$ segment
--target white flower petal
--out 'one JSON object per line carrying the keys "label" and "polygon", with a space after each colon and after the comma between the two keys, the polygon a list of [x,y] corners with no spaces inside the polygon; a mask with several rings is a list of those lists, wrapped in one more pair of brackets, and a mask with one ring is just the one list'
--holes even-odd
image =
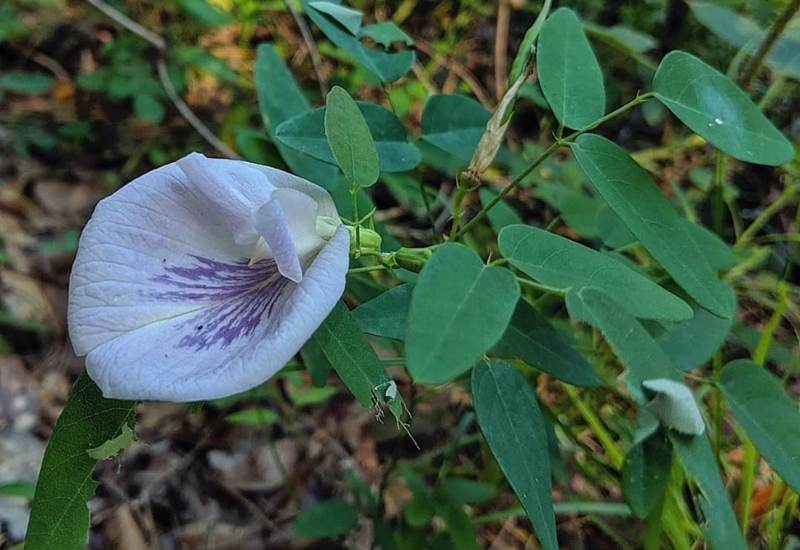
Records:
{"label": "white flower petal", "polygon": [[231,263],[247,257],[252,248],[237,245],[233,240],[227,219],[217,206],[190,184],[184,172],[174,163],[141,176],[98,204],[92,217],[83,231],[71,275],[68,314],[70,335],[75,352],[82,355],[113,338],[157,320],[182,314],[200,307],[197,299],[188,297],[165,300],[159,298],[159,293],[175,289],[163,286],[159,278],[167,269],[190,265],[198,258]]}
{"label": "white flower petal", "polygon": [[188,177],[195,189],[216,205],[224,215],[233,233],[234,241],[238,244],[254,244],[258,237],[252,225],[251,213],[269,201],[274,187],[264,173],[248,163],[210,159],[199,153],[192,153],[177,161],[178,165]]}
{"label": "white flower petal", "polygon": [[[100,345],[87,355],[87,369],[107,398],[193,401],[217,398],[244,391],[266,380],[291,359],[329,313],[343,293],[348,265],[349,233],[341,226],[331,240],[327,242],[308,268],[298,285],[276,275],[270,284],[243,284],[225,300],[209,303],[206,308],[149,324]],[[195,281],[203,287],[212,279],[227,287],[249,268],[240,264],[214,264],[205,278]],[[178,292],[190,293],[192,289],[180,285],[191,281],[196,272],[191,267],[173,277]],[[274,266],[273,262],[266,260],[257,265]]]}
{"label": "white flower petal", "polygon": [[[288,218],[277,199],[272,199],[258,209],[254,216],[254,226],[269,247],[271,255],[274,260],[280,273],[285,277],[296,283],[302,280],[302,271],[297,252],[288,223]],[[309,197],[309,201],[314,202]]]}

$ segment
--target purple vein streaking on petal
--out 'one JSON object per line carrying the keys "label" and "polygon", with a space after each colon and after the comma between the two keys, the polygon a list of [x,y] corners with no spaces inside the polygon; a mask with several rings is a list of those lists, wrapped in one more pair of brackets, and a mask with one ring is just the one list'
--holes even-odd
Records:
{"label": "purple vein streaking on petal", "polygon": [[225,348],[238,338],[249,336],[255,331],[265,315],[269,318],[290,281],[280,274],[273,259],[262,260],[249,267],[246,259],[230,264],[192,255],[196,264],[190,267],[164,267],[165,273],[151,278],[151,281],[172,289],[149,293],[150,297],[164,301],[185,301],[216,302],[199,312],[182,325],[187,329],[187,333],[179,342],[178,347],[204,350],[216,345]]}

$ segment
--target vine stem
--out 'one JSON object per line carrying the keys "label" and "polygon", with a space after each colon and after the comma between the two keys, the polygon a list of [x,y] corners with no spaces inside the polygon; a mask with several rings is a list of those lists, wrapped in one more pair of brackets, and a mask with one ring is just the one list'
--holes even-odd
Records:
{"label": "vine stem", "polygon": [[751,60],[741,80],[741,84],[745,91],[749,89],[767,55],[775,44],[796,12],[800,9],[800,0],[792,0],[773,23],[770,28],[766,37],[761,44]]}
{"label": "vine stem", "polygon": [[[515,188],[532,172],[539,166],[556,150],[562,146],[566,146],[579,136],[596,128],[606,122],[630,110],[653,97],[655,93],[649,92],[637,96],[632,100],[607,114],[580,130],[575,131],[563,138],[556,140],[549,146],[524,170],[519,174],[508,184],[468,222],[458,231],[451,231],[451,240],[457,239],[466,233],[479,221],[511,191]],[[455,191],[453,211],[460,213],[464,192]],[[454,215],[454,225],[457,219]]]}

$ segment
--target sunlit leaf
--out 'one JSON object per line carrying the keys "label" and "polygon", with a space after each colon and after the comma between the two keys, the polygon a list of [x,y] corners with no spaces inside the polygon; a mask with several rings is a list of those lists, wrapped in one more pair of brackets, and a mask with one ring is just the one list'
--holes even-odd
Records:
{"label": "sunlit leaf", "polygon": [[794,148],[786,138],[761,112],[745,93],[726,76],[694,56],[683,51],[673,51],[663,58],[653,79],[653,88],[658,99],[692,130],[726,153],[738,159],[758,164],[780,165],[790,161],[794,156]]}
{"label": "sunlit leaf", "polygon": [[339,23],[353,35],[358,35],[361,25],[363,15],[360,11],[352,9],[337,3],[326,1],[313,1],[308,4],[318,11],[327,14]]}
{"label": "sunlit leaf", "polygon": [[515,225],[504,228],[500,233],[498,240],[501,253],[517,268],[541,283],[564,290],[571,288],[576,290],[590,286],[605,291],[636,317],[646,319],[683,320],[692,317],[691,308],[679,298],[618,261],[573,241],[546,231],[529,226]]}
{"label": "sunlit leaf", "polygon": [[[398,172],[411,170],[418,165],[422,155],[414,145],[408,142],[406,130],[401,121],[390,111],[378,105],[364,102],[356,102],[358,108],[365,120],[372,136],[378,153],[380,169],[383,172]],[[276,138],[285,145],[324,162],[335,163],[332,152],[325,136],[324,121],[326,108],[322,107],[302,113],[283,122],[276,128]]]}
{"label": "sunlit leaf", "polygon": [[382,83],[388,83],[397,80],[408,72],[417,58],[413,50],[408,50],[393,52],[388,52],[367,47],[349,32],[327,16],[313,7],[308,0],[300,0],[305,12],[327,37],[336,45],[345,51],[359,63],[376,76]]}
{"label": "sunlit leaf", "polygon": [[501,267],[487,267],[473,250],[463,245],[451,243],[438,248],[421,272],[412,297],[406,339],[406,352],[408,369],[416,382],[429,384],[446,382],[472,367],[490,347],[500,339],[510,320],[520,293],[519,285],[511,272]]}
{"label": "sunlit leaf", "polygon": [[579,129],[587,126],[605,114],[605,94],[602,72],[579,20],[575,13],[568,8],[559,8],[546,20],[538,41],[537,60],[539,80],[543,92],[557,120],[568,128]]}
{"label": "sunlit leaf", "polygon": [[701,305],[720,317],[729,317],[733,314],[729,290],[716,277],[701,251],[689,234],[686,226],[647,172],[642,168],[620,147],[603,137],[593,134],[584,134],[577,139],[573,146],[573,151],[578,162],[596,190],[636,237],[684,290]]}
{"label": "sunlit leaf", "polygon": [[388,49],[392,43],[401,42],[410,47],[414,44],[413,39],[392,21],[385,21],[362,27],[359,33],[360,37],[368,37]]}
{"label": "sunlit leaf", "polygon": [[373,185],[379,177],[379,165],[378,154],[372,135],[364,117],[352,97],[342,87],[336,86],[328,93],[324,118],[324,129],[332,154],[347,180],[353,185],[360,187],[367,187]]}

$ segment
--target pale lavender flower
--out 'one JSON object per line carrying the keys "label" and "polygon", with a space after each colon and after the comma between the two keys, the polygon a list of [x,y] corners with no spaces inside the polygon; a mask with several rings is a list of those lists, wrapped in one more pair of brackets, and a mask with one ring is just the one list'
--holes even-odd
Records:
{"label": "pale lavender flower", "polygon": [[83,232],[70,279],[68,322],[71,340],[77,355],[86,355],[87,370],[106,397],[184,402],[218,398],[247,390],[270,378],[296,354],[342,296],[348,264],[349,236],[328,193],[313,183],[276,169],[240,161],[210,159],[195,153],[141,176],[100,202]]}

